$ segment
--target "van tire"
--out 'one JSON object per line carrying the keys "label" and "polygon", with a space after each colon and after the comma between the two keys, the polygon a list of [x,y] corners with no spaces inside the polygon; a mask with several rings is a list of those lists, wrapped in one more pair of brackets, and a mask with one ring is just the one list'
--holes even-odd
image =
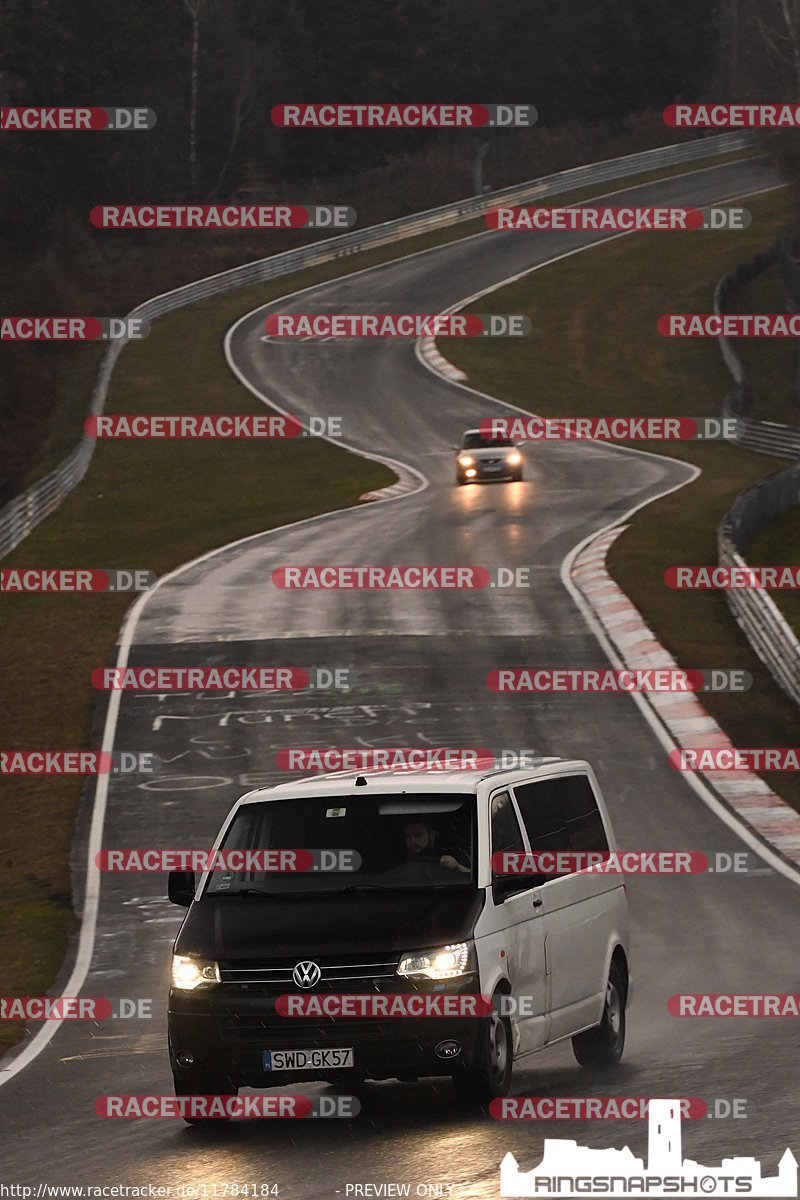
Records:
{"label": "van tire", "polygon": [[466,1102],[487,1105],[491,1100],[507,1096],[510,1086],[513,1061],[513,1046],[512,1033],[509,1019],[494,1011],[486,1022],[481,1038],[478,1059],[474,1066],[453,1074],[454,1087],[461,1098]]}
{"label": "van tire", "polygon": [[626,991],[623,976],[617,964],[612,961],[607,986],[602,1019],[599,1025],[572,1038],[573,1052],[579,1064],[592,1069],[606,1069],[615,1067],[621,1060],[624,1049],[626,1029],[626,1018],[625,1011]]}
{"label": "van tire", "polygon": [[[176,1096],[217,1096],[238,1095],[238,1088],[231,1088],[228,1082],[217,1077],[193,1075],[190,1082],[186,1077],[173,1072],[174,1088]],[[216,1117],[195,1117],[183,1115],[183,1120],[190,1125],[215,1125],[230,1120],[230,1116]]]}

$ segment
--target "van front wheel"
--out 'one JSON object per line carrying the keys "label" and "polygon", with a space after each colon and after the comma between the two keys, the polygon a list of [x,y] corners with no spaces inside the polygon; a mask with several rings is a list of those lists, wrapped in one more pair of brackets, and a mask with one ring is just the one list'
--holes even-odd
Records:
{"label": "van front wheel", "polygon": [[608,980],[602,1019],[598,1026],[572,1038],[572,1044],[575,1057],[582,1066],[598,1069],[615,1067],[622,1058],[625,1043],[626,1023],[625,1006],[626,994],[622,975],[616,963],[612,963]]}
{"label": "van front wheel", "polygon": [[461,1097],[467,1101],[483,1104],[507,1095],[510,1085],[512,1070],[513,1047],[510,1021],[494,1010],[485,1024],[475,1065],[453,1075],[454,1086]]}

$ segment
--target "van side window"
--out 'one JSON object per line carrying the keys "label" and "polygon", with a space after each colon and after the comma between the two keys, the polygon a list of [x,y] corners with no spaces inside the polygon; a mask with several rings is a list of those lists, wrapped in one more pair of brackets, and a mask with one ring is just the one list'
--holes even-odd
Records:
{"label": "van side window", "polygon": [[518,803],[530,842],[532,852],[553,851],[564,851],[570,848],[567,832],[559,801],[558,786],[559,780],[552,778],[514,786],[514,793]]}
{"label": "van side window", "polygon": [[570,849],[574,851],[608,851],[608,843],[600,814],[590,781],[586,775],[573,775],[558,778],[558,798],[568,837]]}
{"label": "van side window", "polygon": [[492,854],[508,851],[515,851],[524,852],[524,843],[518,820],[510,799],[508,792],[502,792],[492,797],[491,808],[491,828]]}
{"label": "van side window", "polygon": [[[509,795],[506,790],[492,797],[490,810],[491,826],[491,851],[492,855],[507,851],[525,853],[524,842],[518,819]],[[530,889],[533,885],[530,876],[498,875],[493,872],[493,891],[495,903]]]}

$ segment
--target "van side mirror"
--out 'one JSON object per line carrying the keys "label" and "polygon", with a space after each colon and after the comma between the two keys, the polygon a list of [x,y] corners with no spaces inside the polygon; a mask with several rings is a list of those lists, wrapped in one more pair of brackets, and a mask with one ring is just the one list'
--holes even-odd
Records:
{"label": "van side mirror", "polygon": [[193,901],[196,887],[194,871],[170,871],[168,878],[168,898],[173,903],[188,908]]}

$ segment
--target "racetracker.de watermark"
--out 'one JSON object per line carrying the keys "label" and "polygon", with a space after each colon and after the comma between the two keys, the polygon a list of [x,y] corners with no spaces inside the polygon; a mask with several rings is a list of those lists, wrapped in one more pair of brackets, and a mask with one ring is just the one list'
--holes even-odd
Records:
{"label": "racetracker.de watermark", "polygon": [[593,231],[626,233],[651,231],[740,230],[748,228],[752,220],[750,212],[743,208],[721,207],[716,206],[703,209],[688,207],[623,207],[586,205],[561,207],[515,206],[492,208],[484,215],[487,228],[494,231],[553,232],[589,232]]}
{"label": "racetracker.de watermark", "polygon": [[768,566],[726,566],[720,565],[692,566],[672,566],[664,572],[664,581],[668,588],[694,590],[740,590],[757,589],[794,590],[800,588],[800,565],[783,564]]}
{"label": "racetracker.de watermark", "polygon": [[794,128],[800,126],[800,105],[779,103],[740,103],[730,104],[707,103],[703,104],[671,104],[664,109],[663,118],[667,125],[678,128]]}
{"label": "racetracker.de watermark", "polygon": [[284,748],[276,754],[276,763],[279,768],[286,771],[403,770],[466,770],[489,769],[494,766],[495,757],[491,750],[484,748],[413,747],[346,748],[328,746]]}
{"label": "racetracker.de watermark", "polygon": [[299,419],[290,416],[263,413],[259,414],[170,414],[148,415],[106,414],[88,417],[84,423],[84,432],[90,437],[116,439],[235,439],[241,438],[272,439],[304,437],[341,437],[343,433],[341,416],[307,417],[305,426]]}
{"label": "racetracker.de watermark", "polygon": [[153,999],[149,998],[121,998],[113,1000],[107,997],[29,996],[1,996],[0,1001],[0,1020],[38,1021],[47,1020],[67,1021],[82,1020],[100,1021],[110,1019],[151,1019]]}
{"label": "racetracker.de watermark", "polygon": [[796,1018],[800,1017],[800,993],[782,993],[740,994],[733,993],[717,994],[711,993],[689,994],[683,993],[670,996],[667,1003],[667,1009],[671,1016],[690,1018]]}
{"label": "racetracker.de watermark", "polygon": [[[639,1096],[601,1096],[597,1097],[539,1096],[523,1096],[496,1098],[489,1103],[489,1113],[496,1120],[604,1121],[609,1120],[648,1120],[651,1098]],[[704,1099],[697,1097],[688,1097],[678,1100],[683,1120],[698,1120],[709,1116],[709,1105]],[[730,1110],[733,1102],[725,1101]]]}
{"label": "racetracker.de watermark", "polygon": [[736,418],[682,417],[545,417],[533,415],[524,417],[491,417],[480,420],[479,430],[483,437],[491,439],[506,438],[521,442],[589,440],[634,441],[704,441],[731,440],[736,436]]}
{"label": "racetracker.de watermark", "polygon": [[125,570],[119,569],[53,568],[10,568],[0,570],[0,593],[90,593],[141,592],[149,590],[155,586],[158,578],[154,572],[138,569]]}
{"label": "racetracker.de watermark", "polygon": [[90,211],[90,221],[95,228],[106,229],[230,230],[265,229],[343,229],[352,227],[356,221],[356,212],[352,207],[341,205],[246,205],[240,204],[212,205],[140,204],[136,205],[97,205]]}
{"label": "racetracker.de watermark", "polygon": [[494,314],[390,313],[277,313],[265,318],[265,333],[274,339],[350,339],[389,338],[412,339],[424,337],[476,337],[489,336],[512,337],[525,336],[532,331],[532,323],[527,316],[520,314]]}
{"label": "racetracker.de watermark", "polygon": [[111,873],[164,873],[172,871],[193,871],[197,873],[223,873],[256,872],[260,873],[351,872],[359,870],[362,862],[360,854],[356,850],[300,849],[155,849],[115,848],[97,852],[94,863],[100,871]]}
{"label": "racetracker.de watermark", "polygon": [[102,1118],[140,1119],[144,1118],[241,1119],[290,1119],[323,1118],[354,1119],[360,1112],[360,1103],[357,1097],[348,1095],[307,1097],[300,1094],[266,1094],[222,1095],[126,1094],[108,1094],[98,1097],[94,1103],[94,1114]]}
{"label": "racetracker.de watermark", "polygon": [[271,122],[282,128],[441,128],[445,129],[507,127],[532,127],[537,121],[537,110],[529,104],[431,103],[408,103],[328,103],[278,104],[271,109]]}
{"label": "racetracker.de watermark", "polygon": [[0,132],[82,132],[111,131],[140,131],[154,128],[157,119],[156,114],[152,109],[144,107],[28,107],[0,107]]}
{"label": "racetracker.de watermark", "polygon": [[665,337],[786,338],[800,337],[800,314],[749,313],[745,314],[717,313],[674,313],[661,315],[657,322],[658,332]]}
{"label": "racetracker.de watermark", "polygon": [[800,771],[800,747],[748,748],[723,747],[684,747],[672,750],[668,757],[669,766],[678,771],[719,771],[723,772],[740,771],[752,772],[775,771]]}
{"label": "racetracker.de watermark", "polygon": [[273,569],[271,578],[273,585],[282,589],[313,590],[359,589],[368,590],[479,590],[485,588],[529,588],[531,567],[498,566],[491,568],[475,565],[356,565],[316,564],[283,566]]}
{"label": "racetracker.de watermark", "polygon": [[752,677],[747,671],[726,669],[634,668],[558,668],[528,667],[524,668],[500,668],[490,671],[486,677],[486,686],[490,691],[508,693],[592,693],[603,694],[627,692],[674,692],[679,693],[702,692],[741,692],[752,688]]}
{"label": "racetracker.de watermark", "polygon": [[1,316],[0,321],[0,341],[83,341],[106,340],[141,340],[150,334],[150,323],[142,318],[90,317],[70,316]]}
{"label": "racetracker.de watermark", "polygon": [[155,753],[127,751],[59,750],[48,749],[19,750],[0,750],[0,775],[28,774],[33,775],[83,775],[122,774],[152,774],[160,768],[161,761]]}
{"label": "racetracker.de watermark", "polygon": [[185,667],[145,666],[136,668],[96,668],[91,675],[92,686],[98,690],[132,690],[166,692],[171,691],[268,691],[301,690],[308,688],[311,682],[309,671],[304,668],[263,667],[259,666]]}

